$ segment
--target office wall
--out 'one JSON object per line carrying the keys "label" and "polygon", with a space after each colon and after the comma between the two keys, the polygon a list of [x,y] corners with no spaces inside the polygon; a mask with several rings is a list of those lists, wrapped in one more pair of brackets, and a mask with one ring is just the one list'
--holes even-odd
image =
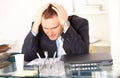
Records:
{"label": "office wall", "polygon": [[40,5],[41,4],[40,0],[0,0],[0,42],[4,41],[2,42],[5,43],[3,42],[7,43],[8,42],[9,44],[9,41],[13,41],[11,42],[14,43],[14,40],[16,45],[14,46],[18,48],[16,50],[18,51],[22,49],[20,49],[24,39],[27,34],[30,30],[31,26],[31,23],[33,20],[34,15],[36,11]]}
{"label": "office wall", "polygon": [[40,6],[38,6],[39,0],[35,3],[35,2],[32,1],[34,0],[0,0],[0,35],[2,35],[2,34],[7,37],[11,38],[15,38],[19,39],[19,38],[23,37],[30,28],[33,15],[34,14],[36,9],[38,8],[35,8]]}
{"label": "office wall", "polygon": [[[109,1],[107,0],[73,0],[74,2],[74,12],[78,15],[82,17],[87,18],[89,22],[90,34],[90,36],[95,37],[96,37],[102,40],[106,40],[110,41],[110,34],[108,33],[110,33],[109,29],[110,31],[109,24],[109,11],[108,13],[109,9],[108,7],[109,5]],[[101,8],[96,8],[98,7],[94,5],[99,5],[100,7]]]}
{"label": "office wall", "polygon": [[113,59],[113,71],[114,69],[113,73],[115,77],[116,78],[118,77],[116,76],[120,76],[120,69],[119,71],[120,67],[120,33],[119,35],[120,31],[120,0],[110,0],[110,5],[109,6],[110,10],[109,14],[110,12],[110,29],[111,33],[110,31],[111,37],[110,35],[111,39],[111,52]]}

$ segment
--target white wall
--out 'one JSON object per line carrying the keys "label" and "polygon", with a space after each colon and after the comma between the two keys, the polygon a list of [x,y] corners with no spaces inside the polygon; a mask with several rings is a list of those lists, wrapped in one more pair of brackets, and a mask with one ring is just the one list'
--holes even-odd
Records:
{"label": "white wall", "polygon": [[[87,19],[88,19],[89,22],[90,36],[98,38],[102,40],[105,40],[109,42],[110,40],[110,35],[109,20],[109,7],[108,9],[109,5],[109,0],[74,0],[74,10],[75,14],[76,14]],[[101,5],[101,8],[99,9],[94,6],[95,5]],[[85,7],[89,5],[93,5],[93,8],[92,6],[87,7]]]}
{"label": "white wall", "polygon": [[95,37],[99,39],[104,40],[110,41],[110,33],[109,20],[109,14],[101,14],[103,13],[99,14],[93,14],[95,13],[91,14],[79,14],[79,16],[83,17],[87,19],[88,19],[89,23],[89,33],[91,37]]}
{"label": "white wall", "polygon": [[120,67],[120,33],[119,35],[120,31],[120,0],[110,0],[110,5],[109,6],[110,10],[109,14],[110,12],[110,27],[111,33],[110,31],[111,35],[111,51],[113,59],[113,71],[114,69],[113,73],[115,77],[116,76],[115,78],[117,78],[117,76],[120,76],[120,69],[119,71]]}
{"label": "white wall", "polygon": [[33,19],[33,17],[36,11],[40,5],[41,4],[40,0],[0,0],[0,40],[1,40],[5,39],[9,41],[10,40],[14,40],[18,42],[15,44],[19,44],[16,47],[19,47],[20,44],[20,48],[21,46],[23,41],[26,35],[29,31],[31,27],[31,23]]}

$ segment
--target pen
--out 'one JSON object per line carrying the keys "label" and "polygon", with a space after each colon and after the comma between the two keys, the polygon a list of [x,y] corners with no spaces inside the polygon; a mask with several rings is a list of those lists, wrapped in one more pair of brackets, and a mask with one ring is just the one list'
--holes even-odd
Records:
{"label": "pen", "polygon": [[[39,53],[36,53],[39,59],[39,65],[40,63],[41,58],[39,54]],[[44,66],[44,64],[41,64],[41,70]],[[45,62],[44,61],[44,63],[45,63]]]}
{"label": "pen", "polygon": [[56,53],[56,51],[53,56],[53,61],[55,59]]}
{"label": "pen", "polygon": [[50,67],[51,69],[55,61],[56,52],[55,50],[52,60],[50,62]]}
{"label": "pen", "polygon": [[38,54],[40,53],[36,53],[39,59],[41,59],[40,55]]}
{"label": "pen", "polygon": [[46,50],[45,53],[44,51],[45,59],[48,59],[48,52]]}

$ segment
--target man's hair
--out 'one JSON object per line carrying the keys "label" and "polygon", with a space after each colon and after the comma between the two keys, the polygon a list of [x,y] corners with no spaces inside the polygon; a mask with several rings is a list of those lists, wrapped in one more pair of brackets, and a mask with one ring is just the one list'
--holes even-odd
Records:
{"label": "man's hair", "polygon": [[44,11],[42,16],[44,16],[42,17],[46,19],[51,18],[55,15],[57,15],[57,12],[52,8],[53,6],[51,3],[45,11]]}

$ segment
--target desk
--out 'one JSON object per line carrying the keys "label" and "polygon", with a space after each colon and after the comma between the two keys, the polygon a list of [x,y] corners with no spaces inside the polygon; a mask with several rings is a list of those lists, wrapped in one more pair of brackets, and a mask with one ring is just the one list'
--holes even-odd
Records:
{"label": "desk", "polygon": [[[64,64],[65,70],[65,75],[61,77],[58,78],[114,78],[113,75],[112,68],[113,66],[112,65],[108,66],[99,66],[97,65],[96,67],[95,62],[93,65],[91,62],[91,66],[88,67],[88,64],[83,64],[85,65],[79,64],[65,64],[67,63]],[[11,77],[9,78],[13,77],[17,78],[18,77],[19,78],[20,76],[9,74],[6,73],[14,72],[15,70],[15,63],[11,63],[8,67],[1,69],[0,70],[0,78],[7,78]],[[34,78],[38,78],[38,73],[33,76],[25,76],[25,78],[33,77]],[[51,78],[55,78],[57,77],[53,77]],[[41,78],[40,76],[39,78]]]}
{"label": "desk", "polygon": [[88,68],[87,63],[85,66],[81,64],[82,65],[78,64],[74,64],[70,66],[72,67],[70,68],[72,72],[68,72],[68,75],[66,72],[67,77],[69,78],[73,77],[71,78],[115,78],[113,77],[112,66],[89,66]]}
{"label": "desk", "polygon": [[24,71],[16,71],[16,69],[15,62],[12,62],[9,66],[4,68],[0,69],[0,78],[12,78],[10,77],[14,78],[18,78],[21,77],[30,78],[28,77],[32,78],[30,77],[38,78],[38,67],[36,66],[32,67],[34,66],[28,67],[25,66],[24,69]]}

